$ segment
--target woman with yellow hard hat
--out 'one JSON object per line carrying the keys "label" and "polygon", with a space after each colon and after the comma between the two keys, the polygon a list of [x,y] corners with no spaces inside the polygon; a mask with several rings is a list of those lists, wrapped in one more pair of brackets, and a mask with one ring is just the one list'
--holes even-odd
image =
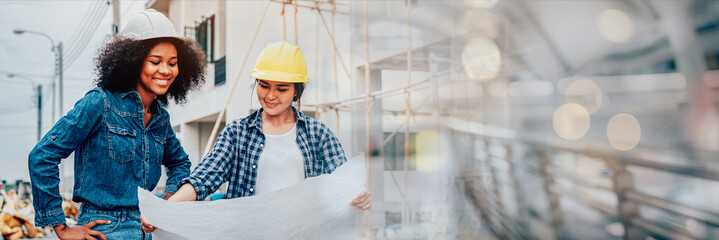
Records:
{"label": "woman with yellow hard hat", "polygon": [[[262,108],[246,117],[232,121],[220,133],[213,149],[194,170],[190,176],[181,181],[181,188],[168,201],[191,201],[204,199],[219,188],[221,184],[228,182],[227,198],[245,197],[275,191],[289,186],[306,178],[331,173],[347,160],[340,142],[323,122],[304,115],[299,109],[300,102],[305,85],[309,80],[305,60],[299,48],[283,41],[268,44],[258,58],[255,68],[250,74],[259,86],[256,91]],[[362,210],[368,210],[372,204],[370,191],[364,190],[355,197],[349,204]],[[145,229],[154,232],[154,227],[148,224]],[[297,108],[292,106],[293,101],[297,103]]]}

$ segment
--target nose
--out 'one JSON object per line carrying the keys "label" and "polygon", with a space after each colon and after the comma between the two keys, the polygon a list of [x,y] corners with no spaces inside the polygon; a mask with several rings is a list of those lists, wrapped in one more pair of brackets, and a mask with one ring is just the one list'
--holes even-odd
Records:
{"label": "nose", "polygon": [[274,99],[275,96],[274,91],[270,90],[272,91],[268,91],[267,96],[268,99],[273,100],[274,100]]}
{"label": "nose", "polygon": [[161,66],[159,70],[160,73],[166,75],[172,74],[171,73],[170,69],[167,64],[160,64]]}

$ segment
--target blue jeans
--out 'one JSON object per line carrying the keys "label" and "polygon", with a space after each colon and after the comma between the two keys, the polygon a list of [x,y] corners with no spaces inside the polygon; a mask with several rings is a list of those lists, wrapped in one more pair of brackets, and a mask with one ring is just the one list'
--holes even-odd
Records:
{"label": "blue jeans", "polygon": [[109,224],[100,224],[91,229],[93,230],[102,232],[107,238],[109,240],[120,239],[118,240],[133,239],[139,239],[152,240],[151,235],[142,231],[140,216],[140,211],[136,208],[125,208],[117,210],[102,210],[89,204],[82,203],[77,225],[84,225],[96,220],[108,220],[112,222]]}

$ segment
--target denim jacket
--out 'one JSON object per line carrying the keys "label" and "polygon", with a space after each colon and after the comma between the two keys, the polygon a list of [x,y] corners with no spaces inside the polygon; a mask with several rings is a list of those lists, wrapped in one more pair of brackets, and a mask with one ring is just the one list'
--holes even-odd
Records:
{"label": "denim jacket", "polygon": [[52,226],[66,223],[61,204],[62,197],[59,193],[59,173],[58,164],[74,150],[74,182],[73,201],[92,204],[98,208],[110,210],[128,208],[138,208],[137,190],[138,186],[151,191],[156,187],[161,175],[161,165],[166,165],[168,178],[165,191],[173,193],[177,190],[179,181],[188,176],[191,163],[170,125],[168,113],[155,100],[151,106],[154,115],[146,128],[143,121],[143,107],[139,93],[132,91],[122,93],[109,91],[102,88],[96,88],[89,91],[66,116],[62,117],[34,148],[29,155],[29,168],[32,185],[33,203],[36,212],[35,219],[36,226]]}

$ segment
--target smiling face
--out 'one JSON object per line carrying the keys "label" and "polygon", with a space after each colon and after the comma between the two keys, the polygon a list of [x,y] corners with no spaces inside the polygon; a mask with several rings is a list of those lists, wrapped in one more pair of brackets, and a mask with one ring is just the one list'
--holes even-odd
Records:
{"label": "smiling face", "polygon": [[295,96],[295,88],[294,84],[282,82],[262,80],[258,80],[257,94],[258,100],[262,106],[266,114],[274,116],[291,111],[291,105]]}
{"label": "smiling face", "polygon": [[140,78],[135,89],[139,92],[142,97],[153,97],[157,95],[164,95],[168,90],[177,75],[179,71],[178,64],[177,51],[174,45],[168,42],[161,42],[157,44],[150,50],[143,63],[142,70],[140,74]]}

